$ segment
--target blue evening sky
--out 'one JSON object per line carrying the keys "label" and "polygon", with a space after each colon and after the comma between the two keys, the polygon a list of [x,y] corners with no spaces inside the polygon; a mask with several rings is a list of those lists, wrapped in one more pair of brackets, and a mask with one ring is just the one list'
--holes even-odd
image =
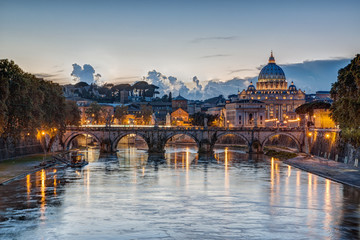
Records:
{"label": "blue evening sky", "polygon": [[[32,1],[0,0],[0,58],[12,59],[25,70],[35,74],[39,74],[60,83],[68,83],[72,81],[72,64],[91,64],[104,82],[127,82],[136,81],[147,75],[148,71],[155,70],[167,76],[174,76],[191,86],[193,76],[197,76],[201,84],[205,84],[209,81],[225,81],[235,78],[242,78],[258,76],[260,66],[265,65],[272,49],[279,66],[299,66],[305,73],[292,68],[291,72],[285,73],[289,79],[299,80],[300,87],[311,89],[311,82],[302,82],[302,73],[309,77],[303,62],[308,66],[314,60],[324,60],[329,63],[329,71],[335,72],[334,76],[312,76],[327,89],[336,78],[337,68],[342,67],[360,51],[360,0],[331,1],[303,1],[299,0],[273,1],[177,1],[173,0],[91,1]],[[314,64],[315,70],[310,66],[312,72],[316,72],[318,64]],[[320,70],[326,72],[326,66],[322,65]]]}

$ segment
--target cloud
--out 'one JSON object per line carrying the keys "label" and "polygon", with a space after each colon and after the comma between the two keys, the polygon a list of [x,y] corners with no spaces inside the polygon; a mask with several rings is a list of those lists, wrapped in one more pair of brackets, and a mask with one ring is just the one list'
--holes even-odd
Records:
{"label": "cloud", "polygon": [[143,80],[151,84],[155,85],[159,87],[158,91],[160,92],[160,95],[172,93],[173,96],[180,94],[183,96],[188,96],[189,90],[189,89],[185,84],[184,82],[179,80],[175,77],[171,76],[168,77],[159,72],[155,70],[151,71],[149,71],[147,76],[142,78],[144,79]]}
{"label": "cloud", "polygon": [[129,81],[136,79],[141,79],[141,77],[139,76],[129,76],[127,77],[118,77],[113,80],[118,81],[130,80]]}
{"label": "cloud", "polygon": [[204,99],[211,98],[217,96],[222,95],[226,97],[231,94],[236,94],[238,89],[246,88],[250,82],[253,78],[246,79],[234,78],[227,81],[221,81],[214,79],[209,81],[205,84],[201,84],[201,82],[195,75],[192,79],[192,82],[196,84],[193,88],[189,88],[184,82],[172,76],[168,77],[157,71],[153,70],[154,71],[149,71],[147,76],[143,78],[143,80],[155,85],[159,87],[160,95],[167,94],[172,91],[173,96],[177,96],[180,93],[184,97],[191,100]]}
{"label": "cloud", "polygon": [[237,94],[237,91],[245,88],[249,85],[250,81],[253,81],[256,77],[252,78],[248,78],[244,79],[239,78],[235,78],[225,81],[219,81],[213,80],[209,81],[203,89],[204,94],[203,95],[203,99],[214,97],[220,95],[220,94],[227,98],[227,96],[233,94]]}
{"label": "cloud", "polygon": [[214,55],[208,55],[200,57],[201,58],[212,58],[223,57],[227,57],[232,55],[226,54],[216,54]]}
{"label": "cloud", "polygon": [[299,88],[306,90],[307,93],[314,93],[321,90],[328,91],[331,89],[331,84],[337,81],[338,71],[350,63],[351,59],[345,58],[332,58],[334,59],[320,60],[307,60],[301,63],[292,63],[280,65],[284,71],[288,82],[294,81],[295,85]]}
{"label": "cloud", "polygon": [[46,79],[53,78],[58,76],[58,74],[54,74],[42,73],[34,73],[34,75],[38,78],[42,78]]}
{"label": "cloud", "polygon": [[96,75],[95,73],[95,69],[89,64],[84,64],[83,67],[75,63],[71,66],[73,66],[73,70],[71,74],[71,77],[72,75],[74,81],[79,82],[85,82],[89,84],[96,83],[98,84],[100,81],[101,75],[97,73]]}
{"label": "cloud", "polygon": [[200,82],[200,81],[195,75],[192,80],[196,85],[196,89],[200,91],[201,91],[202,87],[203,86],[199,84]]}
{"label": "cloud", "polygon": [[234,40],[238,37],[236,36],[218,36],[216,37],[208,37],[196,38],[191,41],[191,43],[198,43],[206,41],[223,40]]}
{"label": "cloud", "polygon": [[253,71],[255,69],[236,69],[234,70],[230,70],[229,73],[230,74],[241,72]]}

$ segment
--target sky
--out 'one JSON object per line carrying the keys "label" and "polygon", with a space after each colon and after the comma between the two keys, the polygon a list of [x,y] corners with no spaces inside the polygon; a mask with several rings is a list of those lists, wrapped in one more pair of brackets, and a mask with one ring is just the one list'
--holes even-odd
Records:
{"label": "sky", "polygon": [[[169,0],[95,1],[89,0],[65,1],[34,1],[0,0],[0,59],[12,59],[24,70],[61,84],[73,83],[80,80],[78,75],[71,73],[80,72],[84,68],[90,69],[96,81],[111,83],[128,83],[150,78],[154,70],[162,76],[177,78],[177,84],[184,85],[191,91],[209,91],[210,87],[217,83],[225,87],[226,93],[246,87],[250,80],[255,80],[262,66],[266,65],[272,49],[277,63],[284,69],[288,81],[293,80],[297,87],[312,92],[319,90],[329,90],[332,82],[336,81],[337,71],[348,64],[355,54],[360,53],[360,13],[360,0],[339,0],[309,1],[296,0],[249,1],[211,0],[183,1]],[[238,79],[238,87],[232,83]]]}

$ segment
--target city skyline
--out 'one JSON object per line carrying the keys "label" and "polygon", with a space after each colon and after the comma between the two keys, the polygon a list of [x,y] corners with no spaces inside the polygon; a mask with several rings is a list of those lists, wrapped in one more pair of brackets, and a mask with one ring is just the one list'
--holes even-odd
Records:
{"label": "city skyline", "polygon": [[233,89],[234,85],[223,83],[232,80],[240,80],[237,88],[245,87],[248,81],[256,80],[260,68],[266,64],[272,49],[277,62],[284,70],[288,81],[293,81],[301,88],[307,91],[329,90],[332,82],[335,82],[338,69],[347,65],[360,48],[356,41],[360,36],[360,32],[354,30],[360,19],[356,11],[360,6],[360,2],[348,1],[339,3],[335,1],[303,1],[299,2],[277,1],[259,1],[255,2],[237,1],[201,1],[195,2],[181,1],[107,1],[101,4],[95,1],[59,2],[50,2],[2,1],[0,5],[0,32],[0,58],[12,59],[25,70],[49,80],[63,84],[72,83],[73,64],[83,65],[90,64],[103,82],[114,83],[126,83],[140,80],[154,70],[168,77],[173,76],[191,89],[197,86],[192,77],[197,76],[203,92],[206,87],[219,83]]}

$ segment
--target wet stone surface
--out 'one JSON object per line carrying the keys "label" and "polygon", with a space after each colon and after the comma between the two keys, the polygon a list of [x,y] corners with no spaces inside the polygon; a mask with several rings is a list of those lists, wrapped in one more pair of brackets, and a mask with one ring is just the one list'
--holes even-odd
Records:
{"label": "wet stone surface", "polygon": [[331,181],[286,165],[281,162],[262,155],[247,155],[239,150],[223,149],[216,150],[215,158],[210,161],[201,161],[197,159],[196,149],[191,146],[169,147],[161,164],[154,161],[147,161],[148,156],[145,151],[134,148],[122,149],[115,155],[100,156],[96,150],[88,152],[89,165],[81,169],[49,169],[40,171],[1,187],[0,192],[0,239],[359,239],[360,205],[359,190]]}

